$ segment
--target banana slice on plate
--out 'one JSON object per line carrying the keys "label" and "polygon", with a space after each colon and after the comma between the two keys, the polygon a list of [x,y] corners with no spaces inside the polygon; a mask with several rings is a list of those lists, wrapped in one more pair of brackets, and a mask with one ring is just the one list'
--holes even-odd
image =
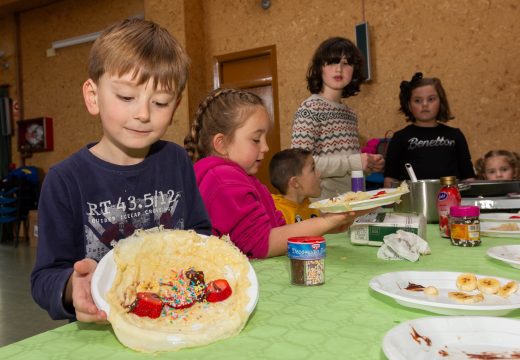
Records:
{"label": "banana slice on plate", "polygon": [[517,291],[518,289],[518,283],[515,281],[511,281],[507,283],[498,290],[497,295],[502,297],[506,298]]}
{"label": "banana slice on plate", "polygon": [[476,289],[477,287],[477,279],[475,275],[470,273],[462,273],[457,277],[456,281],[456,285],[459,290],[466,291],[472,291]]}
{"label": "banana slice on plate", "polygon": [[427,295],[431,296],[435,296],[439,295],[439,292],[437,288],[433,286],[429,286],[425,288],[424,288],[423,292]]}
{"label": "banana slice on plate", "polygon": [[141,281],[137,287],[137,292],[145,292],[158,293],[160,289],[159,283],[156,281],[143,281],[142,283]]}
{"label": "banana slice on plate", "polygon": [[501,284],[500,283],[497,279],[489,277],[484,277],[477,280],[477,286],[478,290],[485,294],[496,294],[500,288]]}
{"label": "banana slice on plate", "polygon": [[463,304],[471,304],[480,302],[484,300],[484,296],[481,293],[473,295],[462,292],[449,292],[448,295],[449,298]]}

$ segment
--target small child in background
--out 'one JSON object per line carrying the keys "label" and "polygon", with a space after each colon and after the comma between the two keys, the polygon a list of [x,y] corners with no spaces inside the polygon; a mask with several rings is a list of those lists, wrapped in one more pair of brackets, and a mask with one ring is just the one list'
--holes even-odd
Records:
{"label": "small child in background", "polygon": [[328,233],[345,231],[357,217],[369,212],[365,211],[329,214],[287,225],[281,212],[277,210],[270,192],[255,176],[268,148],[266,141],[271,122],[267,111],[261,99],[255,94],[240,89],[217,89],[212,92],[200,104],[188,135],[184,141],[186,149],[196,162],[194,166],[198,186],[212,222],[213,233],[218,236],[229,234],[230,238],[243,253],[250,257],[261,258],[281,255],[287,253],[287,238],[297,236],[318,236]]}
{"label": "small child in background", "polygon": [[423,78],[423,73],[416,73],[410,81],[402,81],[400,87],[400,110],[412,124],[394,133],[387,149],[384,176],[384,187],[391,187],[394,182],[410,179],[405,168],[405,163],[411,164],[418,179],[438,179],[444,176],[455,176],[460,180],[473,180],[475,176],[469,150],[465,136],[459,129],[442,124],[454,118],[451,114],[446,94],[439,78]]}
{"label": "small child in background", "polygon": [[360,91],[360,85],[364,81],[363,68],[364,61],[361,52],[350,40],[339,37],[334,37],[326,40],[319,45],[315,52],[307,72],[307,88],[311,92],[311,96],[304,100],[295,114],[292,130],[291,148],[302,148],[311,151],[316,163],[316,168],[321,172],[321,183],[322,193],[320,198],[329,198],[351,190],[351,171],[356,170],[362,170],[368,173],[382,171],[384,164],[384,158],[378,154],[360,153],[360,145],[358,137],[358,121],[357,114],[349,107],[343,103],[342,99],[354,96]]}
{"label": "small child in background", "polygon": [[493,150],[488,152],[481,158],[476,161],[475,166],[477,173],[477,179],[492,180],[520,180],[520,156],[515,152],[504,150]]}
{"label": "small child in background", "polygon": [[32,298],[55,319],[75,319],[85,322],[99,322],[107,319],[107,314],[95,305],[91,292],[91,279],[99,261],[122,239],[133,234],[136,229],[147,229],[160,226],[167,228],[192,229],[204,234],[211,234],[211,224],[196,184],[193,166],[184,149],[176,144],[160,140],[167,130],[181,98],[188,75],[189,59],[183,48],[165,29],[149,20],[129,19],[117,23],[105,30],[93,44],[89,59],[89,78],[83,84],[83,94],[88,113],[100,118],[103,132],[100,141],[88,144],[65,160],[51,167],[43,183],[38,210],[39,233],[36,260],[31,277]]}
{"label": "small child in background", "polygon": [[272,195],[276,208],[283,213],[286,223],[290,224],[319,216],[319,210],[309,208],[310,202],[309,197],[317,198],[321,195],[320,180],[320,172],[316,170],[314,160],[310,151],[302,149],[285,149],[275,154],[272,158],[269,165],[270,180],[272,185],[281,193]]}

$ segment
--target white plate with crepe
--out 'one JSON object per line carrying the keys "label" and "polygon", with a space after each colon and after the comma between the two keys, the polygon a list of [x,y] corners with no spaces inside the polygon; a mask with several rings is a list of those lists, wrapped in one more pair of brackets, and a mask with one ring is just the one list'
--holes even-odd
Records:
{"label": "white plate with crepe", "polygon": [[383,351],[389,360],[397,360],[456,359],[510,359],[517,358],[520,354],[520,321],[514,319],[477,316],[452,316],[448,317],[427,317],[404,322],[396,326],[385,334],[382,345]]}
{"label": "white plate with crepe", "polygon": [[[111,250],[99,262],[92,278],[91,287],[92,296],[95,304],[100,309],[106,312],[108,317],[110,310],[110,306],[105,297],[105,295],[111,288],[116,275],[117,270],[115,260],[114,262],[113,250]],[[259,295],[258,281],[253,267],[249,263],[249,270],[248,277],[251,284],[247,291],[250,300],[246,307],[246,311],[250,314],[252,313],[257,303]]]}
{"label": "white plate with crepe", "polygon": [[520,214],[516,213],[482,213],[484,214],[480,214],[479,218],[481,222],[498,222],[502,223],[507,222],[513,222],[520,223]]}
{"label": "white plate with crepe", "polygon": [[520,245],[507,245],[503,246],[498,246],[487,249],[487,255],[493,258],[504,262],[512,266],[512,267],[520,269]]}
{"label": "white plate with crepe", "polygon": [[[448,297],[448,292],[458,292],[456,284],[456,279],[461,273],[454,272],[416,271],[403,271],[382,274],[371,279],[369,285],[373,290],[382,294],[390,297],[403,306],[420,309],[435,313],[446,315],[461,315],[502,316],[520,308],[520,290],[512,294],[505,298],[495,295],[490,295],[484,294],[484,300],[473,304],[465,304],[459,303]],[[426,287],[431,286],[436,287],[439,293],[437,296],[428,295],[421,291],[414,291],[406,290],[409,284],[414,284]],[[486,277],[491,277],[496,279],[503,285],[513,280],[494,276],[474,274],[479,278]],[[479,294],[478,290],[467,293],[474,294]]]}
{"label": "white plate with crepe", "polygon": [[482,236],[495,237],[520,238],[520,224],[513,222],[482,222],[480,225],[480,233]]}
{"label": "white plate with crepe", "polygon": [[[406,187],[392,188],[386,188],[364,192],[360,192],[354,193],[350,192],[328,199],[324,199],[310,204],[309,208],[315,208],[325,213],[337,213],[351,211],[357,211],[375,208],[386,205],[392,204],[400,201],[401,196],[409,192],[408,188]],[[352,200],[344,200],[348,198],[352,197],[356,198]]]}

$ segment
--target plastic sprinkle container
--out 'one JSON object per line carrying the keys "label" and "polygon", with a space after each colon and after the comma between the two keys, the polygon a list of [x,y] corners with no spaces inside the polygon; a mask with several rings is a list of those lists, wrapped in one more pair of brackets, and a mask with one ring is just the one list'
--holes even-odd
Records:
{"label": "plastic sprinkle container", "polygon": [[320,236],[305,236],[303,237],[292,237],[288,239],[288,256],[290,260],[291,268],[291,283],[294,285],[303,285],[310,286],[323,284],[325,280],[324,260],[326,252],[326,243],[324,238]]}
{"label": "plastic sprinkle container", "polygon": [[456,246],[471,247],[481,245],[480,234],[480,223],[479,219],[480,211],[479,207],[475,206],[452,206],[450,209],[450,233],[451,243]]}

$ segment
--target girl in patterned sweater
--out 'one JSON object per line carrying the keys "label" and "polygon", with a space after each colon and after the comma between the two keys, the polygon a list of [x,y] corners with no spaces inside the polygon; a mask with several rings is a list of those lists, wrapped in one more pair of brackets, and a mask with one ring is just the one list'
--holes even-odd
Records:
{"label": "girl in patterned sweater", "polygon": [[315,52],[307,73],[308,90],[313,94],[303,102],[295,115],[292,131],[291,147],[307,149],[313,153],[317,169],[321,174],[322,199],[332,197],[351,190],[351,182],[350,175],[352,170],[362,170],[368,172],[374,172],[381,171],[384,166],[384,158],[378,154],[361,154],[358,136],[358,121],[356,113],[342,102],[342,98],[356,95],[360,89],[360,85],[364,79],[363,70],[363,58],[359,50],[350,40],[339,37],[334,37],[324,41]]}

